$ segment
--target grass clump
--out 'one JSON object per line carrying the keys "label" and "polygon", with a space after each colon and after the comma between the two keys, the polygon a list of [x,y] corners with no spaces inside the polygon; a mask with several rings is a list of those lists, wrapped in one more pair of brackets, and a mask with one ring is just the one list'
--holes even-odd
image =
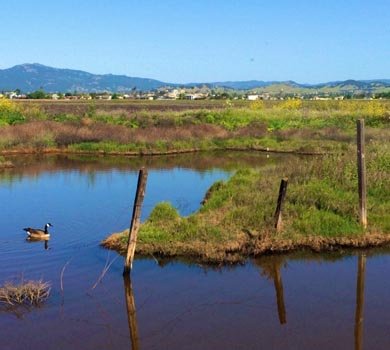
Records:
{"label": "grass clump", "polygon": [[28,281],[21,281],[18,285],[11,282],[4,283],[4,286],[0,287],[0,303],[13,306],[18,305],[38,305],[42,303],[49,297],[51,288],[50,289],[50,284],[41,280],[35,281],[32,280]]}
{"label": "grass clump", "polygon": [[171,221],[175,221],[179,218],[179,214],[177,210],[170,203],[166,202],[162,202],[157,205],[156,206],[151,213],[148,220],[152,223],[162,223]]}

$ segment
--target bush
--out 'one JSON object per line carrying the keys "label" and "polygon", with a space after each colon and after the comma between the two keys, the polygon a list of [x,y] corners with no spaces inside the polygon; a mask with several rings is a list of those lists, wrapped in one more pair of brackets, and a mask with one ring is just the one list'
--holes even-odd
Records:
{"label": "bush", "polygon": [[156,205],[156,206],[151,213],[148,219],[149,222],[156,223],[171,221],[176,220],[179,218],[179,214],[176,208],[173,207],[170,203],[166,202],[162,202]]}
{"label": "bush", "polygon": [[0,126],[3,125],[13,125],[24,122],[25,118],[20,111],[18,107],[15,103],[10,100],[4,99],[0,99]]}
{"label": "bush", "polygon": [[40,304],[48,298],[50,293],[50,284],[41,280],[36,281],[23,281],[18,284],[7,282],[4,286],[0,288],[0,303],[4,304],[13,305],[23,304],[36,305]]}

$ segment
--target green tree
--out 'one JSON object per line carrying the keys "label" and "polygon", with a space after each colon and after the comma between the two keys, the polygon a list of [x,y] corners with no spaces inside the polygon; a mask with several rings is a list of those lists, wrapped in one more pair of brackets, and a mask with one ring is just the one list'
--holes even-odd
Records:
{"label": "green tree", "polygon": [[41,90],[37,90],[27,95],[27,98],[32,99],[43,99],[47,98],[47,94],[43,91],[45,90],[39,89]]}

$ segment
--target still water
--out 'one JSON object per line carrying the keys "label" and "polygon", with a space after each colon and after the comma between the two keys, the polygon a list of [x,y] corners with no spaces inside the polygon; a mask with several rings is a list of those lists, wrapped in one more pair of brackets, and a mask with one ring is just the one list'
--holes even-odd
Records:
{"label": "still water", "polygon": [[[137,259],[134,264],[131,282],[122,280],[123,259],[114,252],[99,247],[99,242],[110,233],[126,228],[129,224],[138,168],[144,164],[149,168],[149,174],[143,210],[144,220],[158,201],[171,201],[184,216],[196,211],[209,186],[218,179],[227,179],[234,170],[246,166],[262,166],[270,162],[282,162],[284,157],[240,154],[223,154],[184,155],[179,157],[131,158],[105,158],[57,156],[13,158],[16,169],[0,172],[0,285],[9,280],[42,279],[52,284],[51,297],[39,308],[0,309],[0,349],[390,349],[390,307],[388,301],[390,294],[390,249],[317,255],[304,253],[255,259],[242,266],[213,268],[176,262],[164,262],[153,259]],[[41,227],[47,222],[54,224],[47,251],[43,242],[26,243],[23,227]]]}

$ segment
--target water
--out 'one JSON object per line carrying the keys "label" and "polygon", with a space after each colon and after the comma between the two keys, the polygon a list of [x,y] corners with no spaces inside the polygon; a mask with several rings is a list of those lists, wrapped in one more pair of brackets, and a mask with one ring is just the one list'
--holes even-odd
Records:
{"label": "water", "polygon": [[[225,179],[236,169],[246,165],[261,165],[271,161],[281,161],[284,157],[267,159],[261,154],[243,154],[212,154],[136,159],[50,156],[40,158],[20,156],[14,159],[18,168],[0,174],[0,265],[0,281],[41,278],[52,283],[50,299],[41,307],[32,309],[0,310],[1,349],[265,349],[388,349],[390,345],[390,307],[387,301],[389,288],[390,256],[387,250],[321,255],[303,253],[252,260],[242,266],[215,268],[171,262],[158,264],[154,259],[136,259],[130,283],[122,280],[123,259],[114,252],[99,247],[99,242],[111,232],[122,230],[129,225],[138,167],[145,164],[150,169],[143,213],[144,220],[157,201],[170,200],[184,216],[196,210],[207,189],[217,179]],[[43,242],[26,243],[23,226],[42,227],[47,221],[54,225],[47,251]],[[103,279],[98,281],[107,264],[111,264]]]}

